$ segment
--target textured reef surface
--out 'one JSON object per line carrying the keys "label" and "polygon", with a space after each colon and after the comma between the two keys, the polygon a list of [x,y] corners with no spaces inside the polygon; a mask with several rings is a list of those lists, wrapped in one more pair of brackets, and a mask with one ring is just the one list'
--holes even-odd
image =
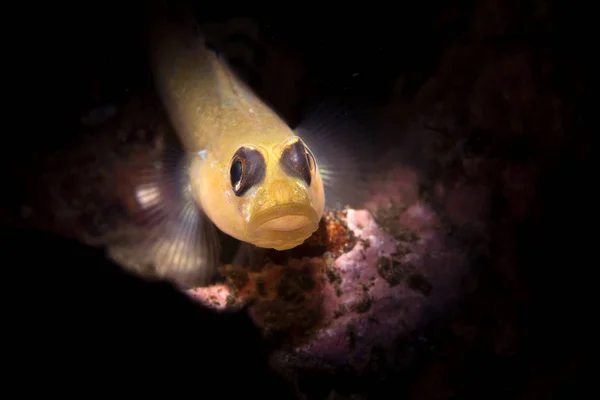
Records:
{"label": "textured reef surface", "polygon": [[[274,355],[274,362],[280,370],[290,373],[304,368],[329,370],[348,366],[360,372],[368,362],[374,349],[385,349],[394,346],[398,338],[409,334],[456,303],[458,284],[468,269],[464,253],[447,241],[447,229],[431,208],[414,196],[418,191],[416,179],[407,182],[399,182],[394,187],[404,190],[381,205],[377,196],[370,203],[376,205],[373,211],[348,209],[328,212],[323,219],[319,230],[305,244],[286,255],[267,253],[263,266],[257,272],[230,265],[221,267],[227,283],[211,287],[189,290],[188,294],[206,306],[221,309],[235,309],[244,304],[250,304],[249,311],[266,336],[277,342],[279,347]],[[396,179],[411,179],[414,175],[400,169],[395,175]]]}

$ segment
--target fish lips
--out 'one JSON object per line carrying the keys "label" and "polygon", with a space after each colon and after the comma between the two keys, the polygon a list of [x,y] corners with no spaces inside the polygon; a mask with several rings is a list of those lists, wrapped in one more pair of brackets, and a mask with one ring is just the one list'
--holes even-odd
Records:
{"label": "fish lips", "polygon": [[277,250],[284,250],[295,247],[305,241],[313,232],[317,230],[320,217],[312,206],[308,204],[298,203],[289,203],[270,207],[252,214],[248,219],[246,230],[248,236],[254,244],[260,247],[264,247],[273,248]]}

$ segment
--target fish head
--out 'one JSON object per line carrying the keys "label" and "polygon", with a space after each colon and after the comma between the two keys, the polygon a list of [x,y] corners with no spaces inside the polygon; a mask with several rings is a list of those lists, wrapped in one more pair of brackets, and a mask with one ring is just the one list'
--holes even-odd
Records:
{"label": "fish head", "polygon": [[302,243],[316,231],[325,208],[325,197],[323,185],[318,166],[313,154],[300,137],[293,135],[278,143],[244,144],[236,148],[228,162],[211,162],[207,159],[201,171],[193,175],[198,183],[192,183],[193,192],[205,212],[220,230],[237,239],[265,248],[284,250],[295,247]]}

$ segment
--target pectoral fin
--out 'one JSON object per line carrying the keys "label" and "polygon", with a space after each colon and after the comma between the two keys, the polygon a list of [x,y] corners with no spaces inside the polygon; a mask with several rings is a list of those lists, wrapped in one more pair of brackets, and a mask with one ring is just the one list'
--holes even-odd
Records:
{"label": "pectoral fin", "polygon": [[206,216],[194,200],[190,191],[188,171],[189,163],[185,154],[170,150],[157,161],[146,160],[136,169],[134,182],[131,186],[130,201],[135,207],[131,212],[132,222],[124,233],[109,246],[108,255],[122,265],[132,268],[146,277],[164,279],[168,280],[184,288],[208,285],[214,279],[220,251],[218,232],[215,226]]}
{"label": "pectoral fin", "polygon": [[361,208],[371,194],[372,181],[380,172],[375,165],[377,160],[382,160],[384,149],[380,139],[374,132],[374,124],[365,116],[369,114],[358,106],[332,101],[323,103],[312,108],[295,130],[303,139],[311,149],[316,159],[325,188],[326,206],[331,209],[338,209],[348,205],[355,208]]}

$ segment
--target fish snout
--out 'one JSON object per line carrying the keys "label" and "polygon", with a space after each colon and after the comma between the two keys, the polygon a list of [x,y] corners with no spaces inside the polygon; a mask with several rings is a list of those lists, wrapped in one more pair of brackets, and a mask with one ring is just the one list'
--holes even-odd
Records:
{"label": "fish snout", "polygon": [[258,246],[281,250],[294,247],[306,240],[317,228],[320,217],[313,206],[306,190],[300,185],[283,181],[277,181],[264,187],[257,193],[247,218],[246,232],[251,242]]}
{"label": "fish snout", "polygon": [[278,180],[266,185],[264,185],[258,193],[256,198],[259,202],[258,204],[259,208],[281,205],[292,203],[297,203],[310,204],[310,200],[306,188],[296,181],[292,179],[287,180]]}

